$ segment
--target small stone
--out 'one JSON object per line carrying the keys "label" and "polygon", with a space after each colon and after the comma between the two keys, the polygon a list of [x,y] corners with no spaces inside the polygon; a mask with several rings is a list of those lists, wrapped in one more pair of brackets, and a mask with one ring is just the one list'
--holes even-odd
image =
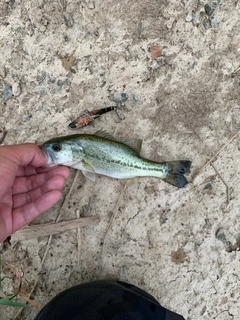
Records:
{"label": "small stone", "polygon": [[124,92],[120,93],[122,94],[114,94],[113,99],[113,101],[118,105],[116,106],[120,107],[124,106],[124,102],[128,99],[128,95]]}
{"label": "small stone", "polygon": [[68,42],[69,41],[69,37],[66,35],[65,34],[63,38],[65,42]]}
{"label": "small stone", "polygon": [[65,0],[59,0],[59,3],[63,10],[65,10],[67,6],[67,1]]}
{"label": "small stone", "polygon": [[174,21],[175,23],[175,18],[173,17],[171,17],[166,23],[167,28],[170,29],[172,28]]}
{"label": "small stone", "polygon": [[65,12],[64,13],[64,19],[65,23],[68,28],[71,28],[73,25],[74,24],[73,19],[69,13]]}
{"label": "small stone", "polygon": [[229,60],[228,62],[228,60],[224,62],[223,65],[222,70],[223,74],[227,75],[231,75],[232,74],[234,70],[234,65],[233,67],[232,61]]}
{"label": "small stone", "polygon": [[113,100],[116,104],[120,104],[121,103],[121,99],[118,97],[114,95]]}
{"label": "small stone", "polygon": [[205,11],[208,16],[212,16],[213,12],[214,12],[218,5],[216,2],[210,2],[204,6]]}
{"label": "small stone", "polygon": [[88,6],[89,9],[91,10],[95,9],[95,2],[93,1],[89,1]]}
{"label": "small stone", "polygon": [[192,22],[194,26],[198,26],[200,23],[200,12],[196,11],[198,12],[193,12],[193,17]]}
{"label": "small stone", "polygon": [[160,67],[166,64],[167,62],[167,60],[165,56],[161,56],[156,59],[157,63],[159,66]]}
{"label": "small stone", "polygon": [[193,18],[192,13],[188,13],[188,14],[185,19],[187,22],[191,22]]}
{"label": "small stone", "polygon": [[121,95],[122,101],[126,101],[128,99],[128,95],[124,92],[122,92]]}
{"label": "small stone", "polygon": [[13,95],[17,97],[18,96],[20,95],[21,91],[21,87],[19,83],[14,83],[12,87],[12,91]]}
{"label": "small stone", "polygon": [[3,97],[5,101],[11,98],[12,96],[12,90],[8,84],[4,83],[3,86]]}
{"label": "small stone", "polygon": [[52,83],[55,83],[56,81],[56,79],[54,77],[50,76],[48,76],[48,81]]}
{"label": "small stone", "polygon": [[49,21],[47,19],[43,18],[42,18],[41,22],[43,26],[47,27],[46,26],[48,25]]}
{"label": "small stone", "polygon": [[211,28],[212,28],[211,24],[208,20],[204,20],[203,23],[203,27],[204,25],[205,30],[207,30]]}
{"label": "small stone", "polygon": [[151,46],[150,49],[151,54],[152,58],[153,59],[157,59],[160,55],[161,57],[162,52],[161,48],[159,47],[161,46],[155,45],[153,46]]}
{"label": "small stone", "polygon": [[0,65],[0,76],[3,78],[5,78],[6,74],[4,65]]}

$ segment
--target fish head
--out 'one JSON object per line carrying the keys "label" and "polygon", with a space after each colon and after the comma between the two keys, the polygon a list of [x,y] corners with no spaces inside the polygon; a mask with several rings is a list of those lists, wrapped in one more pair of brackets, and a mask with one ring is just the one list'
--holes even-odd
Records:
{"label": "fish head", "polygon": [[45,142],[40,146],[39,147],[46,157],[48,161],[47,165],[44,167],[52,167],[60,164],[62,165],[71,166],[83,160],[84,156],[84,151],[80,144],[76,141],[77,140],[72,139],[68,136],[69,137],[64,137],[54,138],[49,140]]}

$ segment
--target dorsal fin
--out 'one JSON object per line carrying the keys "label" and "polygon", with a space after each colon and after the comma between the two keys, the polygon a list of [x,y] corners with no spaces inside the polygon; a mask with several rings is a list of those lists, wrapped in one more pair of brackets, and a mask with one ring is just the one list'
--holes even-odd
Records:
{"label": "dorsal fin", "polygon": [[[123,141],[122,143],[130,147],[131,148],[139,154],[140,154],[142,145],[142,140],[140,139],[130,139],[132,140]],[[114,138],[106,132],[102,130],[99,130],[94,134],[100,137],[110,139],[110,140],[114,140]]]}
{"label": "dorsal fin", "polygon": [[142,145],[142,140],[140,139],[133,139],[131,140],[125,141],[123,142],[124,144],[129,146],[130,147],[139,154],[140,154]]}
{"label": "dorsal fin", "polygon": [[114,139],[111,135],[104,131],[100,129],[100,130],[97,131],[93,134],[100,137],[105,138],[112,140],[114,140]]}

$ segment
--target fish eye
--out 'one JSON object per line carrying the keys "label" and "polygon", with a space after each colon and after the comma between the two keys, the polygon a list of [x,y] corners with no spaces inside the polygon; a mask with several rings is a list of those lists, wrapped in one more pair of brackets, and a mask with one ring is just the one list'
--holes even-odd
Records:
{"label": "fish eye", "polygon": [[60,150],[62,149],[60,144],[53,144],[52,147],[52,149],[56,152],[62,151]]}

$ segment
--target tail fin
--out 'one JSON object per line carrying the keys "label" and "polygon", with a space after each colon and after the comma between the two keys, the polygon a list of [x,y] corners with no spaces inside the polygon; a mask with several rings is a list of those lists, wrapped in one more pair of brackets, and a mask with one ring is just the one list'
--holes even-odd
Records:
{"label": "tail fin", "polygon": [[167,163],[169,167],[169,173],[167,177],[163,179],[166,182],[179,188],[182,188],[186,186],[188,182],[184,175],[186,173],[190,171],[191,163],[191,161],[187,160],[179,160],[181,161],[177,161],[167,162]]}

